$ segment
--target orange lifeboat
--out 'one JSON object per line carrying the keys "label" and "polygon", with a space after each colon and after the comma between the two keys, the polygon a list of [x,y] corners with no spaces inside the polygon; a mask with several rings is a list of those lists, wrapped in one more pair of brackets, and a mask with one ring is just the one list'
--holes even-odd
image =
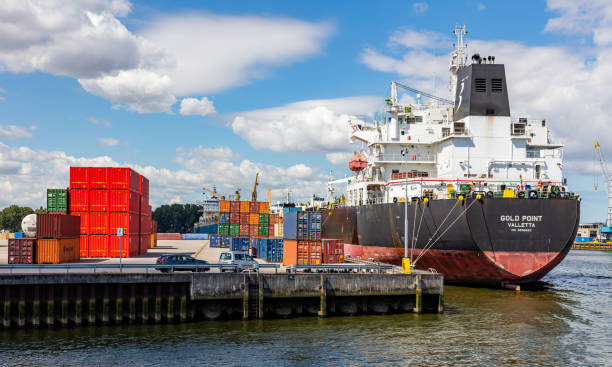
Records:
{"label": "orange lifeboat", "polygon": [[361,171],[366,168],[367,164],[367,161],[365,157],[360,154],[355,154],[349,161],[349,169],[352,171],[357,172]]}

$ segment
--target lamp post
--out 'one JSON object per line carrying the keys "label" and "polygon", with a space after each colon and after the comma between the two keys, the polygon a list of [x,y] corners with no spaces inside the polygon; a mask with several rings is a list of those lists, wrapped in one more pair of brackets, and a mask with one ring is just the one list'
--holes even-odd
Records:
{"label": "lamp post", "polygon": [[406,160],[405,183],[405,202],[404,209],[405,207],[404,214],[404,256],[402,262],[402,268],[404,273],[410,273],[411,266],[410,259],[407,254],[408,254],[408,184],[407,165],[408,147],[401,150],[402,155]]}

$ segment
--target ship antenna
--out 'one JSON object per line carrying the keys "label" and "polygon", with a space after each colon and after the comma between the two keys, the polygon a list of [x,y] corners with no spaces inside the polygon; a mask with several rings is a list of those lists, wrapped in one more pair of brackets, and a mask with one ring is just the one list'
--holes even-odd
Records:
{"label": "ship antenna", "polygon": [[455,48],[451,54],[451,59],[449,67],[449,71],[451,72],[451,93],[454,94],[456,86],[457,76],[458,71],[459,71],[465,67],[467,59],[465,51],[467,47],[467,43],[464,43],[464,38],[467,34],[465,23],[464,26],[456,25],[453,33],[457,38],[457,43],[453,45]]}

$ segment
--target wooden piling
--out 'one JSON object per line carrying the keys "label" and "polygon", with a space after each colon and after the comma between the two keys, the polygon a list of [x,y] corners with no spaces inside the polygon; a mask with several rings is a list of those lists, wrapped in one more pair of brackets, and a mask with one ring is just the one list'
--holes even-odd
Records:
{"label": "wooden piling", "polygon": [[143,284],[143,288],[142,289],[143,293],[141,303],[141,311],[140,318],[143,323],[147,323],[149,320],[149,284]]}
{"label": "wooden piling", "polygon": [[46,320],[46,324],[49,326],[53,326],[55,323],[55,299],[54,288],[56,288],[52,285],[48,287],[47,302]]}
{"label": "wooden piling", "polygon": [[39,285],[35,285],[33,290],[32,311],[31,318],[31,322],[32,326],[36,327],[40,326],[41,317],[40,300],[40,287]]}
{"label": "wooden piling", "polygon": [[161,285],[157,283],[156,288],[155,296],[154,315],[154,321],[157,323],[161,322],[162,316],[162,304]]}
{"label": "wooden piling", "polygon": [[73,321],[76,326],[81,325],[83,319],[83,315],[82,311],[83,307],[83,304],[82,285],[77,285],[75,289],[75,308]]}
{"label": "wooden piling", "polygon": [[174,284],[170,283],[168,286],[167,301],[167,313],[166,318],[169,323],[174,321],[174,313],[175,315],[174,308]]}
{"label": "wooden piling", "polygon": [[96,285],[92,283],[89,287],[88,308],[88,324],[92,325],[95,324],[96,320]]}
{"label": "wooden piling", "polygon": [[103,287],[102,311],[102,324],[104,324],[105,325],[109,323],[110,315],[110,305],[109,292],[110,292],[108,284],[104,284]]}
{"label": "wooden piling", "polygon": [[132,283],[129,287],[129,291],[128,312],[128,322],[133,324],[136,320],[136,288],[135,290],[136,285]]}
{"label": "wooden piling", "polygon": [[10,286],[6,286],[2,288],[4,288],[3,307],[3,327],[8,328],[11,326],[11,305]]}
{"label": "wooden piling", "polygon": [[320,283],[319,287],[320,297],[320,308],[318,312],[318,316],[324,319],[327,315],[327,301],[326,282],[324,274],[320,274]]}
{"label": "wooden piling", "polygon": [[26,291],[25,286],[19,286],[19,295],[18,306],[17,325],[20,327],[24,327],[26,323],[26,298],[25,293]]}

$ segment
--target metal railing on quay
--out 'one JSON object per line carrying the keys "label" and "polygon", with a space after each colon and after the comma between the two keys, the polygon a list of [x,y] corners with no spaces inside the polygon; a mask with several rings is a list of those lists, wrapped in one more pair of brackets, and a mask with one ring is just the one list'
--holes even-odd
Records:
{"label": "metal railing on quay", "polygon": [[287,268],[287,272],[295,273],[299,270],[303,271],[318,272],[345,272],[352,271],[361,273],[365,271],[368,272],[375,272],[381,273],[388,270],[395,271],[396,267],[392,265],[374,265],[352,264],[325,264],[323,265],[292,265]]}
{"label": "metal railing on quay", "polygon": [[[190,270],[198,272],[208,271],[214,269],[233,271],[240,269],[240,266],[235,264],[213,264],[191,265],[187,264],[177,265],[151,264],[82,264],[69,263],[65,264],[4,264],[0,265],[0,274],[7,270],[12,274],[14,270],[32,270],[36,272],[41,273],[52,270],[64,270],[68,273],[73,272],[82,272],[87,271],[95,273],[99,270],[104,272],[108,272],[114,270],[121,273],[124,270],[135,270],[140,269],[147,273],[151,270],[166,271],[171,272],[183,270]],[[280,264],[258,264],[258,269],[276,269],[280,268]],[[245,267],[244,270],[252,270],[252,267]]]}

